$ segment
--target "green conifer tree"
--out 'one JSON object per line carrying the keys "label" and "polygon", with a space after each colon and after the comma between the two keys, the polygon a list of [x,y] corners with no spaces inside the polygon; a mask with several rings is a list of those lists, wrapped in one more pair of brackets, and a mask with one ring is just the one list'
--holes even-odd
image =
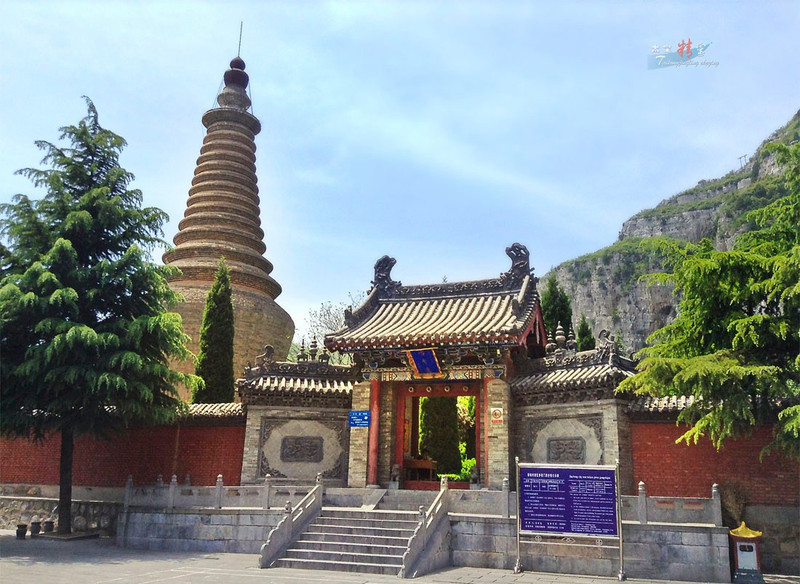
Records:
{"label": "green conifer tree", "polygon": [[622,383],[618,389],[660,396],[673,395],[694,396],[694,402],[680,413],[679,420],[691,426],[681,439],[694,442],[707,435],[719,449],[725,439],[747,432],[752,426],[773,421],[776,414],[775,446],[800,459],[800,350],[800,167],[800,144],[767,146],[768,150],[777,151],[779,163],[787,165],[784,177],[791,194],[749,214],[747,218],[760,228],[737,237],[733,251],[716,251],[708,239],[695,244],[661,241],[656,244],[667,260],[674,273],[653,275],[650,279],[655,282],[672,282],[681,299],[678,316],[672,323],[656,331],[648,340],[653,345],[642,350],[641,372]]}
{"label": "green conifer tree", "polygon": [[541,305],[543,318],[548,335],[554,335],[558,325],[560,322],[566,334],[573,325],[572,320],[572,311],[570,299],[566,292],[558,283],[554,276],[551,275],[548,279],[544,290],[541,296]]}
{"label": "green conifer tree", "polygon": [[459,449],[459,423],[456,398],[447,397],[422,397],[420,401],[420,452],[427,450],[432,460],[437,460],[437,471],[442,474],[458,474],[461,470],[461,459]]}
{"label": "green conifer tree", "polygon": [[234,343],[234,316],[229,269],[224,258],[220,258],[214,282],[207,295],[199,341],[199,351],[196,364],[195,374],[204,380],[204,384],[195,388],[192,397],[193,403],[226,403],[234,401],[234,373],[233,369]]}
{"label": "green conifer tree", "polygon": [[148,250],[163,243],[160,230],[167,217],[159,208],[141,208],[142,192],[128,188],[134,176],[119,166],[118,159],[126,141],[99,125],[97,111],[87,98],[88,114],[78,125],[60,128],[65,147],[42,141],[36,145],[46,153],[42,162],[50,168],[18,171],[47,192],[39,201],[18,194],[12,203],[0,206],[0,231],[9,246],[0,246],[0,266],[4,269],[0,281],[0,431],[4,435],[40,439],[60,432],[61,442],[58,532],[71,532],[72,464],[75,437],[82,434],[102,435],[136,422],[168,423],[183,406],[175,387],[183,382],[191,388],[197,378],[170,370],[169,360],[188,358],[180,315],[166,311],[179,300],[166,281],[176,270],[149,262]]}
{"label": "green conifer tree", "polygon": [[596,341],[589,324],[584,313],[582,313],[577,332],[577,351],[584,351],[594,349],[596,345]]}

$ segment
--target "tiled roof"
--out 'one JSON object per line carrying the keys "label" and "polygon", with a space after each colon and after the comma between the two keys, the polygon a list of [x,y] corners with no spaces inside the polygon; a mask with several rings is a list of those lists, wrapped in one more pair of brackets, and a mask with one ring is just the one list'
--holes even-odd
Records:
{"label": "tiled roof", "polygon": [[217,403],[215,404],[189,404],[187,417],[195,418],[196,417],[207,417],[219,418],[238,417],[244,415],[244,410],[241,403]]}
{"label": "tiled roof", "polygon": [[631,413],[638,414],[653,415],[664,414],[669,415],[676,414],[694,403],[694,396],[669,396],[663,397],[641,396],[629,404],[628,408]]}
{"label": "tiled roof", "polygon": [[249,392],[291,393],[293,394],[308,393],[352,392],[353,384],[352,380],[310,378],[306,377],[292,377],[268,375],[251,380],[246,386]]}
{"label": "tiled roof", "polygon": [[636,372],[606,363],[576,367],[569,367],[539,372],[529,375],[515,378],[511,383],[512,387],[521,390],[544,391],[556,391],[597,387],[611,385],[615,387],[624,379],[631,376]]}
{"label": "tiled roof", "polygon": [[617,354],[612,344],[603,344],[596,349],[577,353],[561,348],[544,358],[536,359],[529,362],[529,372],[519,375],[510,381],[513,396],[516,402],[525,405],[537,405],[555,403],[571,403],[614,398],[619,383],[635,374],[635,365],[633,361]]}
{"label": "tiled roof", "polygon": [[493,279],[431,285],[405,286],[392,280],[389,273],[395,261],[385,256],[376,264],[374,286],[364,304],[355,311],[346,315],[346,327],[325,337],[325,346],[332,351],[356,351],[368,349],[408,349],[432,346],[452,346],[486,344],[503,346],[518,345],[524,336],[531,330],[539,302],[536,280],[532,275],[527,260],[527,249],[516,244],[506,250],[514,263],[509,271]]}
{"label": "tiled roof", "polygon": [[236,384],[239,395],[244,404],[253,405],[327,404],[338,407],[350,402],[354,383],[357,378],[355,369],[347,366],[332,365],[324,361],[306,359],[297,363],[261,361],[256,367],[248,367],[245,371],[245,378],[237,380]]}

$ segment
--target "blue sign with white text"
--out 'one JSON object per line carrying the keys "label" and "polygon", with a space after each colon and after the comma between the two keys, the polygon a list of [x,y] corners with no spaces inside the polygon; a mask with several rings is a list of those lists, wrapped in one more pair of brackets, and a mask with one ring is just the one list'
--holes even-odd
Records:
{"label": "blue sign with white text", "polygon": [[369,427],[370,423],[370,411],[349,411],[349,427]]}
{"label": "blue sign with white text", "polygon": [[572,534],[591,536],[618,536],[615,468],[579,467],[570,468],[520,465],[519,478],[520,532]]}

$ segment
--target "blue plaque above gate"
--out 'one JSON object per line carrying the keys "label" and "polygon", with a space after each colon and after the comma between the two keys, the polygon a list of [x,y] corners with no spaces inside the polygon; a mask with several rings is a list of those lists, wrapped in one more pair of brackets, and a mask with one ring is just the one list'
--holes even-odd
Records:
{"label": "blue plaque above gate", "polygon": [[370,423],[370,411],[349,411],[349,427],[369,427]]}

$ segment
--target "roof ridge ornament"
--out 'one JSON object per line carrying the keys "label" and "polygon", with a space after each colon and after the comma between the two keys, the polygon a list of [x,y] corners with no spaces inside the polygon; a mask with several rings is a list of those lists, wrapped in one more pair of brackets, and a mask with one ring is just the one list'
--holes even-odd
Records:
{"label": "roof ridge ornament", "polygon": [[393,297],[397,291],[403,284],[398,281],[394,281],[391,277],[391,271],[396,263],[395,259],[387,255],[383,255],[376,263],[374,267],[374,279],[371,283],[373,287],[370,293],[375,289],[380,297],[389,298]]}
{"label": "roof ridge ornament", "polygon": [[511,259],[512,264],[508,271],[500,275],[501,280],[510,281],[513,285],[519,283],[527,276],[531,277],[535,284],[538,279],[533,277],[533,271],[530,266],[530,253],[527,247],[517,242],[505,249],[505,253]]}

